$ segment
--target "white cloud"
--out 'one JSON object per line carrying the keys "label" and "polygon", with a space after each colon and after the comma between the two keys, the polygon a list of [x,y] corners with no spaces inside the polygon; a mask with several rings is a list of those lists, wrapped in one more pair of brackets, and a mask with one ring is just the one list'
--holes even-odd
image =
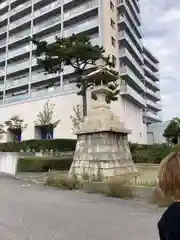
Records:
{"label": "white cloud", "polygon": [[161,86],[163,98],[162,97],[163,111],[163,119],[166,120],[170,119],[175,116],[180,116],[180,109],[177,104],[180,100],[180,72],[180,50],[179,46],[180,36],[180,29],[177,27],[180,26],[180,0],[141,0],[141,11],[143,24],[144,38],[144,43],[153,53],[159,60],[160,62]]}

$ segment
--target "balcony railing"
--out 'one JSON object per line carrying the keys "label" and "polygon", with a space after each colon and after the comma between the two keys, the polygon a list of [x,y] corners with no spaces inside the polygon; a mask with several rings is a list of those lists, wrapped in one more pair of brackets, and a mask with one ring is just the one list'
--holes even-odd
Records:
{"label": "balcony railing", "polygon": [[137,33],[138,33],[139,37],[142,37],[142,32],[140,27],[137,23],[137,22],[134,17],[128,5],[124,0],[120,0],[119,6],[120,4],[120,6],[124,6],[124,8],[125,8],[127,13],[133,24],[136,29]]}
{"label": "balcony railing", "polygon": [[29,58],[28,60],[21,62],[14,64],[16,63],[12,64],[8,64],[7,67],[7,72],[8,74],[11,73],[21,70],[28,68],[29,68],[29,61],[30,63]]}
{"label": "balcony railing", "polygon": [[161,100],[161,96],[160,91],[156,92],[153,91],[148,88],[146,88],[146,93],[148,94],[153,98],[159,101]]}
{"label": "balcony railing", "polygon": [[120,31],[119,34],[119,40],[124,40],[124,39],[128,42],[130,46],[133,50],[140,62],[143,64],[143,57],[142,55],[137,48],[134,43],[130,38],[128,34],[127,35],[126,31]]}
{"label": "balcony railing", "polygon": [[39,9],[34,11],[34,18],[35,18],[51,11],[55,9],[56,9],[56,8],[61,6],[61,2],[63,1],[59,0],[54,0],[53,2],[49,4],[44,6],[44,7],[39,8]]}
{"label": "balcony railing", "polygon": [[121,16],[120,14],[118,18],[119,22],[119,23],[124,22],[130,31],[135,40],[135,42],[139,48],[139,50],[140,48],[142,52],[143,47],[140,39],[135,32],[135,31],[132,26],[129,22],[129,21],[126,16]]}
{"label": "balcony railing", "polygon": [[11,15],[13,15],[17,13],[17,12],[21,12],[23,10],[31,6],[32,5],[31,1],[27,1],[24,3],[19,5],[13,9],[11,11]]}
{"label": "balcony railing", "polygon": [[34,98],[39,98],[49,96],[56,95],[61,93],[61,87],[59,86],[55,86],[57,87],[52,87],[47,89],[37,90],[33,90],[32,88],[31,92],[31,96],[32,100]]}
{"label": "balcony railing", "polygon": [[157,112],[162,110],[162,106],[158,103],[152,101],[148,99],[147,100],[147,105],[151,108],[155,109]]}
{"label": "balcony railing", "polygon": [[74,34],[78,34],[78,33],[86,31],[96,27],[98,27],[99,23],[98,18],[94,18],[96,19],[87,19],[87,20],[76,25],[74,24],[75,25],[71,25],[71,27],[67,28],[64,29],[64,36],[67,37],[71,36],[74,32]]}
{"label": "balcony railing", "polygon": [[144,111],[146,112],[143,112],[143,116],[145,119],[146,123],[157,122],[161,122],[161,118],[157,115],[154,113],[148,111]]}
{"label": "balcony railing", "polygon": [[144,78],[144,71],[137,61],[136,62],[135,58],[133,58],[131,53],[125,48],[123,48],[119,50],[120,55],[120,59],[121,58],[127,57],[132,64],[133,64],[134,68],[136,68],[136,69],[138,72],[141,78]]}
{"label": "balcony railing", "polygon": [[35,25],[34,25],[33,29],[33,33],[35,33],[40,32],[53,26],[53,25],[57,25],[61,20],[61,15],[57,15],[59,16],[54,16],[45,21],[41,21],[41,23],[39,23]]}
{"label": "balcony railing", "polygon": [[98,0],[93,0],[88,2],[87,2],[71,10],[64,13],[64,20],[67,20],[74,17],[79,15],[90,10],[96,8],[94,7],[98,7]]}
{"label": "balcony railing", "polygon": [[135,102],[142,107],[145,107],[146,105],[146,101],[142,96],[129,86],[127,85],[122,85],[120,89],[121,95],[124,95],[122,96],[128,95],[134,103]]}
{"label": "balcony railing", "polygon": [[130,68],[126,66],[122,67],[120,69],[120,75],[121,77],[125,77],[127,76],[131,79],[132,83],[134,83],[141,91],[145,92],[145,86],[141,80],[134,74],[132,70],[130,70]]}
{"label": "balcony railing", "polygon": [[5,102],[6,104],[11,103],[23,101],[27,100],[29,97],[27,93],[25,94],[13,96],[6,96],[5,98]]}
{"label": "balcony railing", "polygon": [[18,79],[14,80],[11,79],[6,81],[6,88],[13,88],[14,87],[28,84],[29,80],[29,76],[28,75],[23,77],[22,77]]}
{"label": "balcony railing", "polygon": [[19,40],[27,37],[30,36],[31,32],[31,29],[30,28],[25,30],[18,32],[20,33],[14,34],[13,35],[9,37],[9,44],[13,43],[14,42],[19,41]]}
{"label": "balcony railing", "polygon": [[153,68],[156,72],[160,69],[159,68],[158,64],[154,63],[149,57],[148,58],[146,54],[143,54],[144,58]]}
{"label": "balcony railing", "polygon": [[152,88],[158,91],[160,90],[160,84],[159,83],[154,81],[148,77],[146,75],[145,77],[145,81],[150,85],[151,85]]}
{"label": "balcony railing", "polygon": [[37,82],[46,80],[57,77],[59,75],[55,74],[47,74],[45,75],[43,70],[39,72],[34,72],[32,73],[31,82]]}
{"label": "balcony railing", "polygon": [[27,14],[29,15],[26,15],[23,17],[19,19],[12,22],[10,22],[9,29],[10,30],[24,24],[25,23],[31,20],[31,14]]}
{"label": "balcony railing", "polygon": [[150,75],[150,79],[151,78],[155,81],[159,81],[160,77],[159,72],[155,72],[150,69],[150,68],[145,65],[144,66],[145,71],[149,74],[147,75]]}
{"label": "balcony railing", "polygon": [[19,56],[30,51],[31,49],[31,48],[30,44],[29,44],[22,46],[22,47],[11,50],[9,48],[8,54],[8,58],[12,58],[18,56]]}

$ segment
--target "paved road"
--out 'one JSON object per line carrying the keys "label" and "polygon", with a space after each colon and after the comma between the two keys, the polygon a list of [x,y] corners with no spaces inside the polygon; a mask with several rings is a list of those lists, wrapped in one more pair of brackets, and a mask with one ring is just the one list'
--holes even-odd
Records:
{"label": "paved road", "polygon": [[153,206],[148,206],[147,204],[140,202],[120,200],[107,198],[97,195],[85,194],[77,192],[63,191],[38,185],[32,185],[29,187],[22,187],[23,182],[9,178],[10,177],[0,176],[0,239],[5,240],[90,240],[158,240],[156,225],[162,210],[158,210]]}

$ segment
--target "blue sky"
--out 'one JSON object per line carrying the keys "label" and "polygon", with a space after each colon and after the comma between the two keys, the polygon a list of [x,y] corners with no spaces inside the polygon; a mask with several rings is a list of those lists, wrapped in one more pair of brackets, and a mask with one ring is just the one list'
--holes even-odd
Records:
{"label": "blue sky", "polygon": [[161,86],[163,111],[162,114],[163,120],[168,120],[175,116],[180,116],[180,56],[180,28],[179,30],[180,22],[180,0],[140,0],[141,8],[141,16],[143,24],[144,40],[145,46],[149,48],[158,59],[160,62]]}

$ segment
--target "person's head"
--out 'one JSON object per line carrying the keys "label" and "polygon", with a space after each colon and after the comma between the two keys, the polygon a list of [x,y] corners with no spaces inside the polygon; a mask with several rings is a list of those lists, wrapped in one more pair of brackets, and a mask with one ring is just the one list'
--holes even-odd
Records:
{"label": "person's head", "polygon": [[163,160],[160,166],[159,172],[158,175],[158,183],[159,187],[163,192],[165,196],[172,197],[176,200],[180,200],[180,153],[171,153],[168,157]]}

